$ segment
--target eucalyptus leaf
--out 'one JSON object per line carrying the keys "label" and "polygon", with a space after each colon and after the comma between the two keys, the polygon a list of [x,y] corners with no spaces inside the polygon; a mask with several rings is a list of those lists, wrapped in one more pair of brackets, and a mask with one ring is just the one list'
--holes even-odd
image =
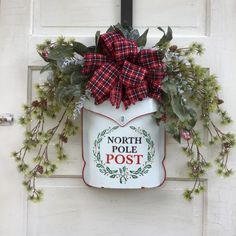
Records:
{"label": "eucalyptus leaf", "polygon": [[59,87],[56,91],[56,99],[58,102],[63,104],[64,103],[66,99],[74,97],[77,98],[75,97],[80,97],[81,95],[81,87],[78,85],[70,85],[66,86],[63,86]]}
{"label": "eucalyptus leaf", "polygon": [[76,61],[71,60],[71,62],[70,62],[65,65],[65,61],[61,59],[57,61],[57,65],[60,70],[64,72],[62,73],[70,74],[75,71],[80,71],[82,67],[82,66],[76,63],[74,62]]}
{"label": "eucalyptus leaf", "polygon": [[152,116],[157,119],[161,119],[161,118],[163,115],[164,114],[159,111],[158,111]]}
{"label": "eucalyptus leaf", "polygon": [[75,51],[77,53],[83,56],[87,53],[88,53],[88,50],[87,46],[86,46],[83,44],[79,42],[73,42],[73,48]]}
{"label": "eucalyptus leaf", "polygon": [[161,94],[162,99],[162,103],[165,105],[171,104],[170,103],[171,99],[168,93],[163,90]]}
{"label": "eucalyptus leaf", "polygon": [[67,57],[72,57],[74,52],[73,47],[71,46],[67,46],[59,45],[54,48],[52,48],[49,52],[48,58],[54,60],[59,61],[57,60],[61,60]]}
{"label": "eucalyptus leaf", "polygon": [[106,33],[111,32],[115,31],[114,30],[114,26],[110,26],[107,30]]}
{"label": "eucalyptus leaf", "polygon": [[126,31],[122,26],[119,22],[118,24],[114,25],[115,32],[116,31],[120,33],[121,33],[121,36],[122,34],[125,38],[126,34]]}
{"label": "eucalyptus leaf", "polygon": [[168,25],[167,33],[165,33],[165,31],[160,27],[158,27],[159,30],[163,32],[164,35],[162,37],[159,41],[154,47],[160,47],[168,43],[173,39],[173,35],[171,34],[173,34],[172,30]]}
{"label": "eucalyptus leaf", "polygon": [[80,72],[76,72],[76,71],[72,73],[71,76],[71,84],[75,85],[78,84],[85,83],[85,81],[87,81],[89,77],[88,75],[81,74]]}
{"label": "eucalyptus leaf", "polygon": [[139,48],[140,47],[144,47],[146,44],[147,40],[147,36],[149,29],[146,29],[148,30],[144,30],[146,31],[138,38],[136,42]]}
{"label": "eucalyptus leaf", "polygon": [[51,70],[52,66],[51,64],[46,64],[48,65],[43,66],[40,71],[40,74],[46,71]]}
{"label": "eucalyptus leaf", "polygon": [[174,81],[170,79],[166,79],[164,80],[163,81],[162,86],[162,90],[166,93],[168,94],[171,93],[176,95],[177,93],[177,89],[176,85]]}
{"label": "eucalyptus leaf", "polygon": [[172,97],[171,95],[171,103],[172,109],[179,119],[183,122],[189,119],[190,117],[189,112],[188,114],[185,108],[181,103],[181,99],[177,95],[173,95]]}
{"label": "eucalyptus leaf", "polygon": [[166,122],[165,124],[165,128],[166,132],[170,134],[176,141],[180,142],[181,138],[180,137],[180,133],[178,127],[177,128],[176,123],[172,122]]}
{"label": "eucalyptus leaf", "polygon": [[188,124],[186,125],[186,129],[189,130],[193,129],[195,126],[197,122],[197,112],[193,109],[189,107],[187,107],[188,111],[189,114],[191,118],[188,120]]}
{"label": "eucalyptus leaf", "polygon": [[98,48],[97,50],[96,46],[89,46],[88,49],[88,53],[93,53],[97,52]]}
{"label": "eucalyptus leaf", "polygon": [[97,47],[98,43],[100,36],[100,31],[97,31],[95,35],[95,44]]}
{"label": "eucalyptus leaf", "polygon": [[132,30],[129,36],[129,40],[130,39],[137,41],[137,40],[140,36],[139,32],[136,28],[135,30]]}

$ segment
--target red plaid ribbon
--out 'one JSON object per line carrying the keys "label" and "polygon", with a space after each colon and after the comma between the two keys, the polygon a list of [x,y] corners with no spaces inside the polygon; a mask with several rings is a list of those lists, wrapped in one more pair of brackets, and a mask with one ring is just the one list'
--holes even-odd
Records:
{"label": "red plaid ribbon", "polygon": [[93,73],[87,85],[87,89],[90,89],[92,95],[95,99],[95,104],[100,104],[106,100],[110,99],[111,104],[117,108],[119,108],[122,101],[126,109],[130,105],[142,100],[146,97],[150,97],[159,100],[160,98],[160,94],[161,82],[165,75],[165,65],[162,60],[163,59],[161,53],[156,50],[147,49],[138,51],[137,45],[135,41],[125,39],[120,33],[113,31],[101,35],[99,41],[103,54],[95,53],[89,53],[84,56],[84,64],[82,72],[86,74]]}

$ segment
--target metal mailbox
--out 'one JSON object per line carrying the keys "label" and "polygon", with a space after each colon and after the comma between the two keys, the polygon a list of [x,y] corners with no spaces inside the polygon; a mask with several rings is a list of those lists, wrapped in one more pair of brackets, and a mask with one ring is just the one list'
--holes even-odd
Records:
{"label": "metal mailbox", "polygon": [[138,102],[134,105],[130,106],[127,110],[122,106],[118,109],[114,108],[108,100],[99,105],[95,105],[93,99],[91,99],[85,103],[82,114],[82,142],[84,166],[83,171],[83,180],[88,185],[100,188],[131,189],[159,187],[165,180],[166,175],[164,166],[165,152],[165,132],[163,126],[157,126],[152,115],[156,111],[157,107],[155,102],[152,98],[147,98],[142,101]]}

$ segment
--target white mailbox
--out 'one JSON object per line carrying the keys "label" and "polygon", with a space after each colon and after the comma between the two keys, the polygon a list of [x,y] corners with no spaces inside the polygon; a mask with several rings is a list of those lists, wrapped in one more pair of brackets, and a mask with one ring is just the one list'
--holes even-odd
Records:
{"label": "white mailbox", "polygon": [[127,110],[122,106],[118,109],[112,106],[109,101],[105,101],[103,104],[95,105],[93,99],[86,102],[82,113],[82,136],[83,158],[84,162],[83,175],[84,182],[88,185],[100,188],[133,189],[143,188],[150,188],[160,186],[165,180],[166,174],[164,165],[165,153],[165,132],[163,127],[156,125],[155,120],[152,116],[155,112],[157,108],[154,99],[147,98],[130,106]]}

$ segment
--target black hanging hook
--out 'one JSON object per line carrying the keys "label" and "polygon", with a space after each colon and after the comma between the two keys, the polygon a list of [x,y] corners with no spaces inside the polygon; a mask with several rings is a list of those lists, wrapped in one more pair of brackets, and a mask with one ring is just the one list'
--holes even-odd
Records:
{"label": "black hanging hook", "polygon": [[121,0],[121,23],[122,25],[126,25],[132,27],[133,25],[133,0]]}

